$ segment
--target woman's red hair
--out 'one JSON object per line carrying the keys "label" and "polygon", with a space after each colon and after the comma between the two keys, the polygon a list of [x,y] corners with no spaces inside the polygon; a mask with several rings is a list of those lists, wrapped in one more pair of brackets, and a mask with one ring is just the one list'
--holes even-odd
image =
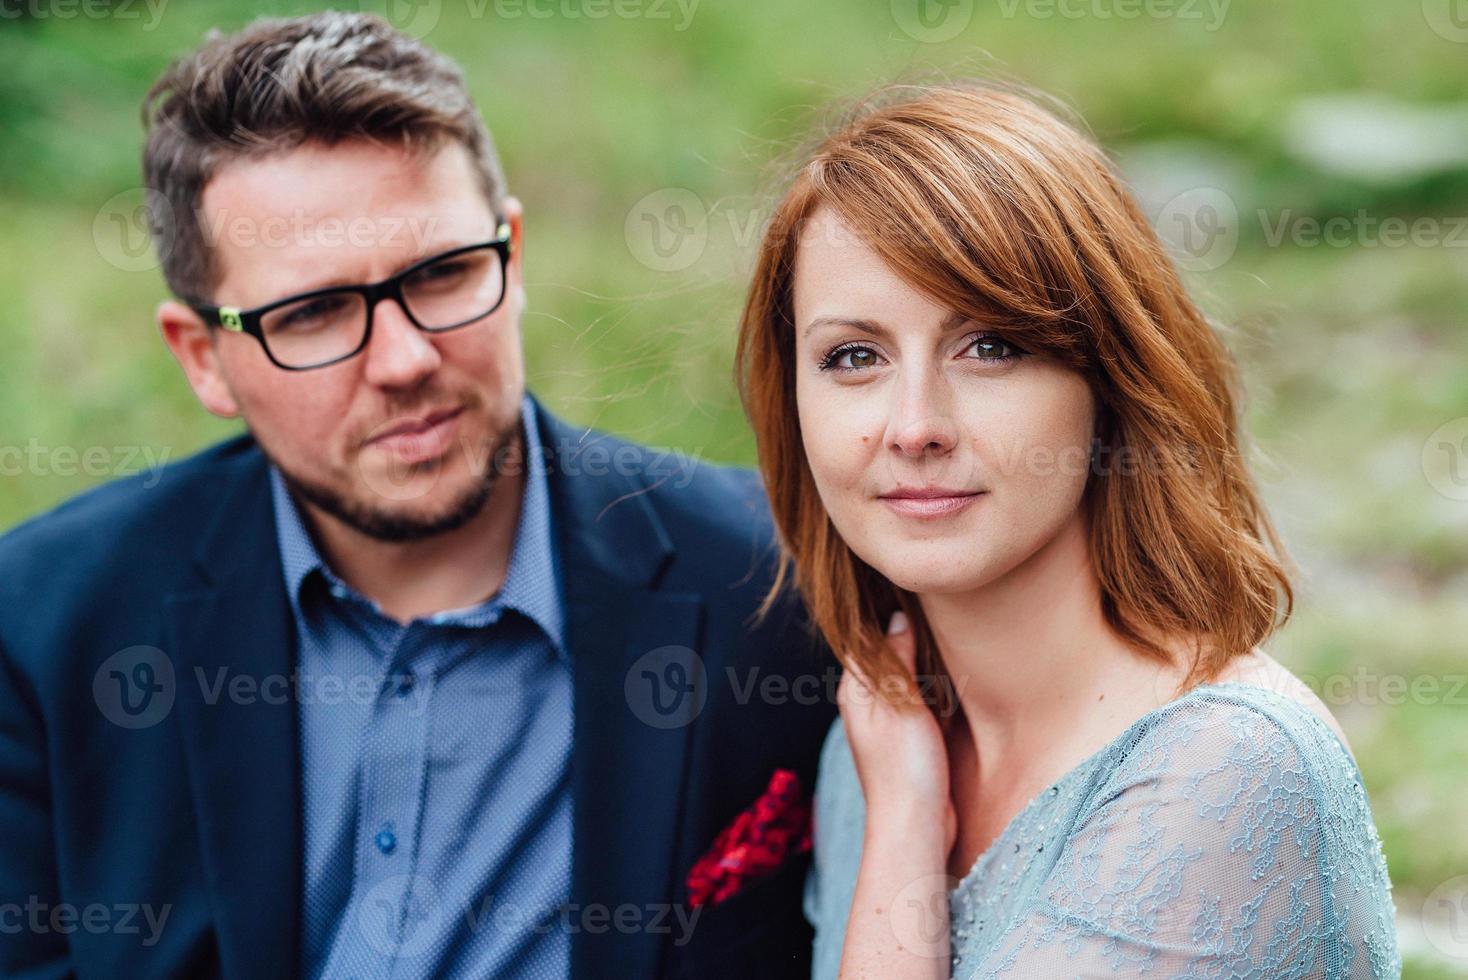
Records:
{"label": "woman's red hair", "polygon": [[793,280],[802,227],[817,209],[829,208],[910,285],[1034,353],[1050,356],[1086,377],[1099,404],[1101,458],[1121,464],[1092,469],[1084,500],[1106,623],[1143,653],[1174,663],[1178,638],[1187,638],[1189,680],[1211,680],[1231,658],[1248,652],[1287,621],[1294,601],[1282,547],[1258,497],[1241,451],[1238,372],[1224,345],[1188,296],[1154,231],[1095,142],[1032,98],[994,85],[950,85],[892,90],[869,102],[819,144],[780,199],[762,240],[740,327],[735,369],[743,403],[757,438],[759,463],[782,545],[781,568],[765,608],[793,578],[816,625],[842,662],[878,679],[898,670],[881,637],[889,615],[902,608],[916,627],[920,673],[939,675],[941,666],[917,601],[853,554],[834,528],[820,501],[804,452],[795,399]]}

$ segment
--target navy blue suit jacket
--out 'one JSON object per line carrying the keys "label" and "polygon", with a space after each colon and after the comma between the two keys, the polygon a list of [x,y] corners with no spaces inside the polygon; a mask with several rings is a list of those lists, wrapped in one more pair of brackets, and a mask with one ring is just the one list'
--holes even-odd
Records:
{"label": "navy blue suit jacket", "polygon": [[[249,437],[235,438],[152,475],[121,480],[89,492],[0,537],[0,977],[288,977],[298,971],[303,873],[297,704],[293,698],[209,697],[220,668],[261,679],[292,674],[295,641],[276,542],[265,458]],[[639,907],[640,927],[572,930],[572,977],[807,979],[811,933],[799,910],[807,858],[796,858],[724,902],[703,908],[688,940],[651,922],[651,908],[687,901],[686,873],[722,829],[761,794],[776,768],[794,769],[809,792],[821,741],[835,712],[827,682],[809,696],[828,663],[793,599],[756,627],[748,622],[770,580],[775,551],[767,505],[754,473],[706,464],[670,478],[649,450],[562,423],[541,409],[540,418],[567,602],[567,637],[575,688],[573,906]],[[137,646],[157,648],[174,670],[173,699],[158,722],[130,729],[110,721],[94,683],[108,657]],[[663,647],[684,667],[704,665],[707,697],[643,691],[639,658]],[[154,937],[138,910],[146,905],[169,916]],[[674,704],[682,719],[648,718]]]}

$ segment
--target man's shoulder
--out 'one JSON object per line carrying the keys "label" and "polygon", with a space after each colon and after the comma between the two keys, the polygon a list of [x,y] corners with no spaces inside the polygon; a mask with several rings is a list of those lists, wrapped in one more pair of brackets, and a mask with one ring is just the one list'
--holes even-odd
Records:
{"label": "man's shoulder", "polygon": [[549,447],[563,476],[615,476],[615,485],[635,487],[638,494],[645,495],[671,532],[685,530],[708,534],[728,533],[746,535],[752,527],[767,531],[771,526],[768,504],[757,471],[747,467],[710,461],[697,452],[691,454],[678,448],[640,443],[596,428],[582,428],[553,419],[550,433],[561,445]]}
{"label": "man's shoulder", "polygon": [[761,589],[769,583],[778,547],[767,499],[757,472],[747,467],[710,461],[698,453],[683,452],[675,448],[643,444],[593,428],[585,428],[551,420],[548,435],[559,444],[547,447],[556,461],[558,479],[596,478],[603,489],[592,495],[599,509],[627,506],[635,496],[651,510],[677,556],[670,570],[671,577],[692,588],[714,589],[734,599],[729,583],[739,583],[738,594]]}
{"label": "man's shoulder", "polygon": [[38,577],[53,577],[62,569],[93,566],[110,561],[131,563],[136,570],[163,556],[189,557],[194,543],[214,513],[221,496],[263,466],[264,459],[250,436],[239,436],[210,446],[185,459],[99,485],[28,519],[0,535],[0,582],[14,586]]}
{"label": "man's shoulder", "polygon": [[751,529],[770,530],[771,521],[768,503],[757,471],[743,466],[684,456],[664,474],[655,474],[648,484],[654,504],[665,519],[703,533],[747,534]]}

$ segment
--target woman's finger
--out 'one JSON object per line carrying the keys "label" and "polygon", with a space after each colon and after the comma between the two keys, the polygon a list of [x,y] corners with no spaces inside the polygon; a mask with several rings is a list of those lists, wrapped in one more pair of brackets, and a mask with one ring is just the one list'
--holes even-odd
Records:
{"label": "woman's finger", "polygon": [[894,612],[889,622],[886,639],[889,648],[910,673],[916,674],[916,658],[915,641],[907,616],[901,610]]}
{"label": "woman's finger", "polygon": [[[846,662],[837,690],[837,705],[872,704],[875,699],[876,686],[854,662]],[[915,644],[906,614],[898,610],[889,621],[885,642],[911,677],[915,675]]]}

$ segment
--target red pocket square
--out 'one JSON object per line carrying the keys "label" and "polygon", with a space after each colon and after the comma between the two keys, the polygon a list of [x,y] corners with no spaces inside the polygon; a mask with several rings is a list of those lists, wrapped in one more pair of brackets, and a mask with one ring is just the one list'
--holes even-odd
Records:
{"label": "red pocket square", "polygon": [[811,848],[811,806],[803,797],[798,774],[791,770],[779,769],[774,772],[764,793],[720,833],[709,850],[693,866],[687,880],[691,905],[716,904],[736,894],[748,880],[764,877],[778,869],[790,855],[803,853]]}

